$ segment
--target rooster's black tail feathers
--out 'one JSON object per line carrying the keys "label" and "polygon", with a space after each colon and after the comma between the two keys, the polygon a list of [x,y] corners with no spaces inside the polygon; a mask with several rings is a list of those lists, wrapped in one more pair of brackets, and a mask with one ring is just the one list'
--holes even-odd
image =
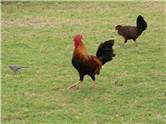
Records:
{"label": "rooster's black tail feathers", "polygon": [[107,40],[109,41],[105,41],[105,42],[100,44],[96,53],[96,55],[100,60],[102,62],[102,66],[103,65],[107,62],[112,60],[112,57],[116,56],[115,55],[113,52],[113,48],[112,47],[114,44],[114,40]]}

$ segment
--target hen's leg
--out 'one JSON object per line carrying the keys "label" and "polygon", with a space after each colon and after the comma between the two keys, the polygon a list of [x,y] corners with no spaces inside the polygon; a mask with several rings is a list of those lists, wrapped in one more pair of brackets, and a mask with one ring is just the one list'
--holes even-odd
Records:
{"label": "hen's leg", "polygon": [[135,43],[137,47],[138,45],[136,41],[136,39],[133,39],[133,40]]}
{"label": "hen's leg", "polygon": [[127,43],[127,39],[126,38],[123,45],[125,45]]}

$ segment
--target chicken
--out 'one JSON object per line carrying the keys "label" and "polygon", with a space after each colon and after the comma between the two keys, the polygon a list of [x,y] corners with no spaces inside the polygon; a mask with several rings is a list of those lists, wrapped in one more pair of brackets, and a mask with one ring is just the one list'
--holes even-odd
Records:
{"label": "chicken", "polygon": [[102,66],[103,65],[107,62],[112,60],[112,58],[116,55],[113,53],[113,49],[112,47],[114,44],[114,40],[110,40],[106,41],[105,42],[100,44],[96,53],[96,56],[90,55],[89,56],[87,50],[82,41],[83,38],[82,35],[75,35],[73,39],[74,43],[74,50],[72,60],[72,64],[77,71],[78,71],[80,79],[77,83],[72,84],[69,88],[70,89],[74,88],[75,87],[83,81],[85,75],[89,75],[92,79],[94,83],[93,84],[94,88],[95,86],[95,76],[96,74],[100,74],[100,70]]}
{"label": "chicken", "polygon": [[137,46],[136,40],[142,33],[145,29],[146,31],[147,25],[147,24],[143,17],[140,15],[137,17],[137,21],[136,22],[137,26],[126,26],[118,25],[116,26],[116,30],[117,30],[119,35],[123,36],[125,41],[124,40],[124,44],[127,43],[127,40],[133,39],[133,40],[136,44]]}

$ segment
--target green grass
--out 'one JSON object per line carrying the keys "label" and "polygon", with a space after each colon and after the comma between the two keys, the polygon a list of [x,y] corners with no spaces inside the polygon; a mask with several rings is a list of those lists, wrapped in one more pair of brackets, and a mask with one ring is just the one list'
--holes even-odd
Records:
{"label": "green grass", "polygon": [[[23,3],[18,3],[2,4],[2,120],[3,124],[165,124],[166,122],[166,70],[165,58],[166,52],[165,47],[166,43],[165,38],[165,20],[166,15],[164,11],[165,2],[35,2]],[[90,54],[95,54],[97,47],[101,41],[109,39],[115,39],[115,48],[116,57],[101,70],[101,74],[96,78],[97,88],[92,90],[91,84],[92,80],[88,77],[85,78],[83,87],[74,91],[68,91],[67,87],[79,79],[77,72],[71,65],[71,60],[73,48],[73,43],[72,38],[75,33],[80,33],[84,35],[84,42]],[[115,30],[115,26],[119,24],[135,25],[136,18],[139,14],[143,15],[148,23],[148,28],[138,39],[138,48],[131,40],[123,47],[123,38],[118,35]],[[17,64],[29,66],[30,68],[25,69],[19,74],[13,74],[8,67],[9,64]]]}

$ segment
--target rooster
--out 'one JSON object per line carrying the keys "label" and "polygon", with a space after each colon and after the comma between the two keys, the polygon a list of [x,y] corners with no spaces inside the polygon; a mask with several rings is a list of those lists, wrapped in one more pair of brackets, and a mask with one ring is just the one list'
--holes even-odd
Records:
{"label": "rooster", "polygon": [[140,15],[137,17],[136,25],[137,23],[137,26],[126,26],[118,25],[116,26],[116,30],[117,30],[119,35],[123,36],[125,41],[124,40],[124,44],[127,43],[127,40],[133,39],[133,40],[136,44],[137,47],[136,39],[141,35],[144,30],[146,30],[147,26],[147,24],[143,17]]}
{"label": "rooster", "polygon": [[100,74],[100,70],[103,65],[107,62],[112,60],[112,58],[116,55],[113,52],[113,48],[112,48],[114,44],[114,40],[110,40],[106,41],[105,42],[100,44],[96,53],[96,56],[90,55],[89,56],[87,50],[82,41],[83,38],[82,35],[75,35],[73,39],[74,43],[74,50],[72,60],[72,64],[77,71],[78,71],[79,75],[80,78],[78,82],[73,84],[68,88],[70,89],[74,88],[78,85],[84,80],[84,76],[87,75],[89,75],[92,79],[94,83],[93,82],[93,87],[95,87],[95,76],[96,74]]}

